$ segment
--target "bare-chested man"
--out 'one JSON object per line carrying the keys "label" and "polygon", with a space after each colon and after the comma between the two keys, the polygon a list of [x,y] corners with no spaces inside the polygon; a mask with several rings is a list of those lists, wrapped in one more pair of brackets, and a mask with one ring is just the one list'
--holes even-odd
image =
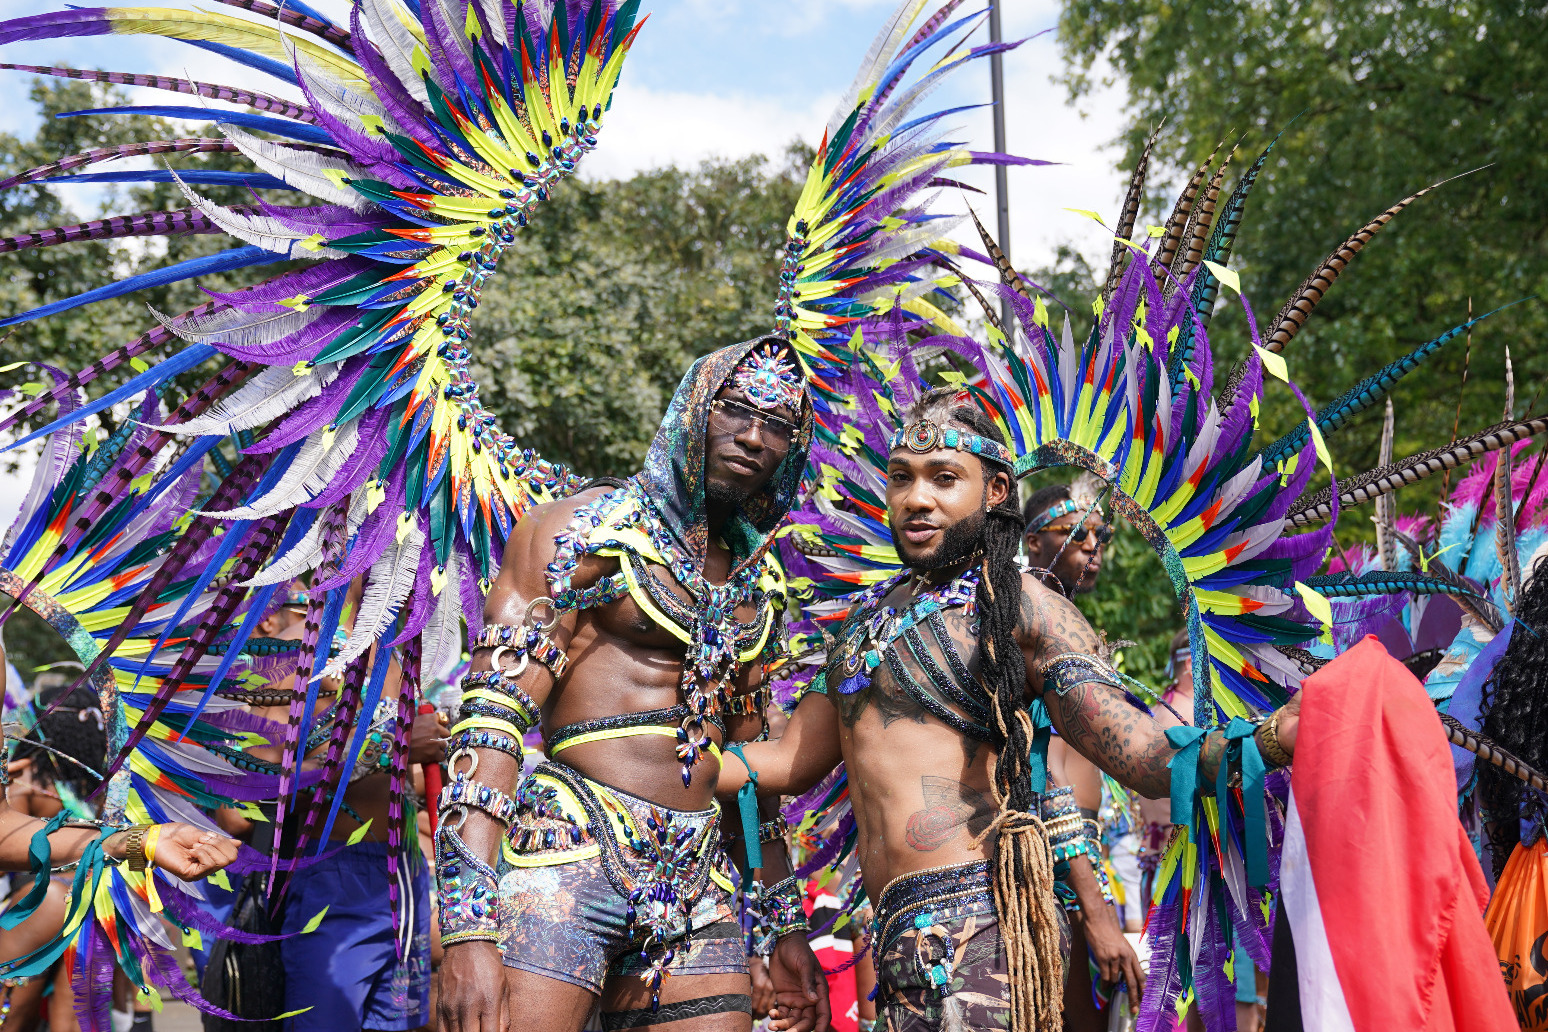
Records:
{"label": "bare-chested man", "polygon": [[[751,1024],[746,953],[713,794],[724,744],[760,735],[767,695],[758,661],[777,639],[783,577],[768,556],[770,537],[794,499],[812,432],[812,409],[795,357],[781,338],[764,338],[720,350],[696,362],[680,384],[640,473],[617,487],[598,486],[533,510],[516,526],[506,547],[451,741],[451,773],[438,840],[443,942],[439,1012],[444,1032],[562,1032],[581,1029],[599,1002],[603,1029],[748,1030]],[[798,1001],[781,1025],[808,1029],[826,1019],[824,987],[798,918],[768,928],[774,986]],[[523,781],[520,736],[541,717],[547,759]],[[765,879],[787,874],[783,851],[770,856]],[[783,828],[775,822],[759,834],[777,841]]]}
{"label": "bare-chested man", "polygon": [[[1001,922],[1009,905],[1053,939],[1056,909],[1025,889],[998,900],[991,860],[1012,838],[994,834],[996,823],[1035,806],[1026,760],[1030,752],[1029,725],[1014,712],[1040,696],[1066,743],[1145,796],[1167,795],[1173,751],[1157,722],[1128,703],[1099,655],[1100,640],[1066,597],[1015,565],[1023,522],[1014,496],[1010,455],[996,427],[963,395],[932,391],[912,409],[888,456],[888,524],[909,573],[876,587],[855,606],[831,649],[827,669],[797,707],[782,739],[745,750],[762,794],[799,793],[844,761],[858,832],[859,857],[867,892],[876,905],[875,949],[880,973],[879,1008],[890,1032],[933,1032],[945,1028],[1002,1029],[1009,1026],[1012,989]],[[1273,719],[1279,745],[1292,751],[1300,706],[1294,700]],[[1057,959],[1038,953],[1032,967],[1057,1008]],[[1225,749],[1221,733],[1211,732],[1203,749],[1203,771],[1212,779]],[[726,767],[719,791],[734,792],[745,779],[737,767]],[[1051,822],[1049,840],[1059,843],[1062,830]]]}

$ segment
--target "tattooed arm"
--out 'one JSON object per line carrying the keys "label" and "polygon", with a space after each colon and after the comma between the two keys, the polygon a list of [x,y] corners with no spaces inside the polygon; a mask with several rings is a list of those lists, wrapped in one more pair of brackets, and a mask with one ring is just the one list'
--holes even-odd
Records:
{"label": "tattooed arm", "polygon": [[[1023,580],[1019,635],[1027,667],[1030,691],[1043,695],[1055,727],[1069,745],[1125,785],[1152,799],[1170,794],[1170,771],[1167,765],[1175,752],[1166,737],[1166,729],[1148,714],[1129,703],[1120,690],[1098,682],[1080,682],[1060,692],[1043,692],[1043,669],[1049,661],[1066,652],[1099,656],[1100,639],[1071,602],[1027,575]],[[1221,731],[1210,731],[1201,750],[1202,775],[1212,780],[1216,775],[1227,745]],[[1284,708],[1279,725],[1279,741],[1287,752],[1293,753],[1301,698],[1296,694]]]}

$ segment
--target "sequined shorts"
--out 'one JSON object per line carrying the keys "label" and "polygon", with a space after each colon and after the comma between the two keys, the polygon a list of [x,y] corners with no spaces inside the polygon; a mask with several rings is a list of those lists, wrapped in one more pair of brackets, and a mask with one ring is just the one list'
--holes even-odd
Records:
{"label": "sequined shorts", "polygon": [[520,812],[503,857],[501,881],[501,946],[505,965],[602,992],[604,982],[616,975],[636,975],[651,983],[663,975],[745,973],[746,949],[734,902],[734,883],[720,844],[719,810],[673,811],[584,777],[564,765],[548,761],[534,770],[522,787]]}
{"label": "sequined shorts", "polygon": [[[989,861],[980,861],[926,870],[897,878],[884,888],[875,907],[875,953],[879,988],[877,1006],[889,1032],[937,1032],[946,1028],[1008,1029],[1010,984],[1006,955],[995,910]],[[1068,927],[1060,910],[1062,952],[1068,953]]]}

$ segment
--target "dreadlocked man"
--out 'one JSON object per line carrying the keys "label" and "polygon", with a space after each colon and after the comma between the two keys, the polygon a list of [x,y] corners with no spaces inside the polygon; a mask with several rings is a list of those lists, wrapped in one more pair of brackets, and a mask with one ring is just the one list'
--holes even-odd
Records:
{"label": "dreadlocked man", "polygon": [[[528,513],[512,533],[492,592],[450,746],[453,783],[443,792],[438,848],[443,944],[440,1015],[446,1032],[582,1029],[600,996],[603,1029],[626,1029],[673,1022],[673,1027],[744,1031],[751,1026],[746,952],[713,796],[723,744],[760,735],[768,693],[757,661],[777,640],[784,581],[767,550],[794,497],[812,433],[812,406],[789,344],[773,336],[722,349],[694,363],[677,390],[641,472],[621,484],[596,486]],[[803,1029],[818,1021],[819,979],[799,909],[764,935],[776,989],[799,996]],[[522,736],[541,716],[548,759],[522,781]],[[787,874],[786,859],[771,857],[770,874]]]}
{"label": "dreadlocked man", "polygon": [[[890,443],[886,508],[894,543],[909,571],[862,594],[829,651],[826,669],[798,704],[783,738],[744,750],[761,796],[802,793],[843,760],[857,826],[860,865],[876,914],[872,945],[879,973],[879,1004],[891,1032],[955,1028],[1032,1030],[1058,1027],[1063,949],[1051,864],[1084,851],[1079,814],[1052,816],[1046,827],[1036,818],[1041,781],[1038,721],[1028,711],[1045,711],[1067,743],[1124,784],[1151,798],[1169,793],[1173,750],[1158,724],[1127,701],[1092,629],[1068,600],[1015,562],[1024,523],[1015,496],[1010,453],[996,427],[959,395],[937,390],[922,396]],[[1259,727],[1257,738],[1271,760],[1284,761],[1293,747],[1300,706],[1294,700]],[[1221,733],[1211,731],[1200,754],[1203,777],[1214,779],[1226,747]],[[738,791],[744,779],[738,765],[724,769],[721,795]]]}

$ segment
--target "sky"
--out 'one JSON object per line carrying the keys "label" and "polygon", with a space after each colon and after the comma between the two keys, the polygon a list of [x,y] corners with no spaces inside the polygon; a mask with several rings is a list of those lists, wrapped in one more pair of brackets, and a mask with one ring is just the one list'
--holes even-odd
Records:
{"label": "sky", "polygon": [[[707,158],[779,153],[796,138],[815,143],[875,34],[897,4],[889,0],[644,0],[649,18],[636,39],[596,149],[582,164],[580,174],[595,178],[619,177],[670,164],[689,167]],[[1060,10],[1056,0],[1002,0],[1003,38],[1028,40],[1004,57],[1008,152],[1058,164],[1008,169],[1011,227],[1008,251],[1016,265],[1030,268],[1051,260],[1058,245],[1071,244],[1099,266],[1111,250],[1111,238],[1100,226],[1069,208],[1099,211],[1112,223],[1125,181],[1116,166],[1123,97],[1121,88],[1102,88],[1072,106],[1057,77],[1063,68],[1053,30]],[[0,45],[0,61],[156,72],[293,95],[285,85],[179,42],[144,36],[116,35]],[[931,109],[983,104],[954,118],[952,137],[975,150],[992,150],[989,61],[971,63],[924,103]],[[0,69],[0,131],[31,135],[39,120],[28,95],[31,75]],[[994,230],[993,172],[969,168],[952,174],[987,193],[964,198]],[[24,493],[25,481],[0,473],[0,526],[6,525]],[[61,0],[3,0],[5,17],[22,17],[65,9]],[[64,196],[85,217],[94,217],[99,195],[76,187]],[[209,103],[159,91],[134,90],[135,103]],[[343,19],[348,9],[343,0],[310,0],[315,8]],[[962,210],[963,197],[942,199],[947,210]],[[978,246],[970,225],[955,235]],[[985,9],[971,0],[958,13]],[[170,0],[162,6],[195,7]],[[988,39],[981,27],[973,42]],[[207,2],[203,9],[229,11]]]}

